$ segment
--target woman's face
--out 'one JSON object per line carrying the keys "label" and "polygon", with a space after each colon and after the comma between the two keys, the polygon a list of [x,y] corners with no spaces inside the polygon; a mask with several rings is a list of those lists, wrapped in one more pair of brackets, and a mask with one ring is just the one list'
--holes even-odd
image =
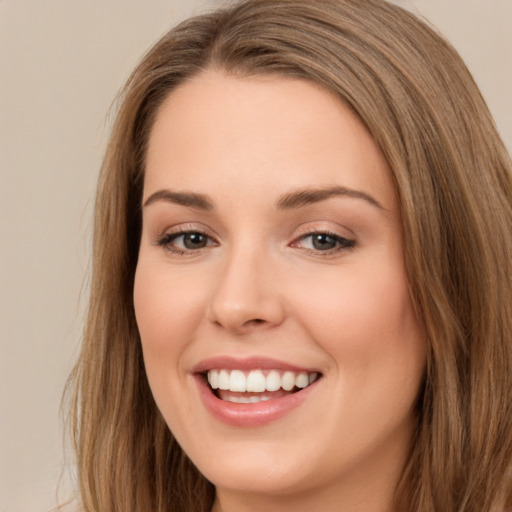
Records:
{"label": "woman's face", "polygon": [[416,421],[415,408],[425,364],[425,342],[411,303],[405,269],[397,196],[386,161],[362,123],[338,100],[307,81],[275,77],[238,78],[210,70],[172,92],[159,111],[149,139],[143,201],[143,226],[134,292],[135,307],[149,383],[158,406],[175,437],[199,470],[216,485],[219,498],[237,496],[310,496],[323,492],[336,497],[363,484],[366,501],[391,490],[406,459]]}

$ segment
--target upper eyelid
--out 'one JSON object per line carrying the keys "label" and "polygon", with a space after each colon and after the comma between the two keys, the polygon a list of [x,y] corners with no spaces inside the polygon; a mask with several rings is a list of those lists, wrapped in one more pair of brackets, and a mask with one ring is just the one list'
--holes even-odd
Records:
{"label": "upper eyelid", "polygon": [[346,236],[330,231],[324,230],[321,230],[317,231],[311,231],[301,235],[296,238],[296,240],[299,240],[307,238],[311,236],[320,235],[326,235],[329,237],[336,239],[353,241],[353,238],[350,238]]}
{"label": "upper eyelid", "polygon": [[[295,228],[288,238],[287,245],[291,245],[300,239],[311,235],[320,234],[326,234],[333,237],[353,241],[357,238],[355,233],[349,227],[335,223],[335,226],[325,226],[326,221],[315,220],[306,222]],[[166,236],[173,235],[177,237],[180,235],[190,233],[200,233],[206,236],[218,244],[222,242],[224,238],[212,229],[200,222],[191,221],[168,226],[164,229],[153,230],[152,239],[158,241]]]}
{"label": "upper eyelid", "polygon": [[323,233],[342,238],[347,239],[355,239],[356,235],[351,229],[345,226],[339,225],[335,228],[329,226],[321,225],[311,225],[311,223],[305,223],[299,227],[296,231],[297,231],[296,237],[300,237],[310,235],[319,234]]}
{"label": "upper eyelid", "polygon": [[168,226],[164,229],[159,229],[154,231],[154,238],[160,238],[167,235],[174,235],[179,236],[180,234],[193,233],[200,233],[205,235],[213,239],[217,239],[219,238],[212,230],[205,226],[201,224],[191,223],[180,223],[172,226]]}

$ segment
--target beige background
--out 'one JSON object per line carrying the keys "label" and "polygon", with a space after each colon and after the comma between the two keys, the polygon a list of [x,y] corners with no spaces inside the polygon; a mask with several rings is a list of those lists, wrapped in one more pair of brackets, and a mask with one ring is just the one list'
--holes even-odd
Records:
{"label": "beige background", "polygon": [[[64,463],[59,403],[63,387],[77,351],[87,286],[84,278],[88,266],[91,204],[97,174],[110,123],[107,112],[116,93],[143,52],[177,20],[208,5],[220,3],[216,0],[0,0],[0,241],[0,512],[36,512],[48,510],[55,502],[55,488]],[[441,29],[461,52],[481,87],[508,147],[512,149],[512,31],[512,0],[396,0],[401,4],[422,13]],[[65,477],[62,487],[64,497],[70,485]],[[68,463],[66,473],[72,472],[72,463]]]}

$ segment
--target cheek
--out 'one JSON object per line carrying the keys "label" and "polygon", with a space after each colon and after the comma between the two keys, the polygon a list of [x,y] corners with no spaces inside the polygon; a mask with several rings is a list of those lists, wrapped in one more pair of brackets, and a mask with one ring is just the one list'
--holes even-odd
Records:
{"label": "cheek", "polygon": [[183,277],[172,276],[158,265],[141,257],[135,274],[134,293],[134,302],[135,314],[141,340],[147,377],[158,405],[163,405],[162,400],[169,400],[170,397],[165,398],[169,389],[175,389],[173,383],[181,377],[183,357],[203,316],[204,291],[195,283]]}
{"label": "cheek", "polygon": [[323,280],[317,278],[307,293],[296,294],[297,299],[296,306],[304,328],[308,330],[312,338],[328,353],[335,359],[336,367],[359,366],[361,370],[369,373],[371,369],[377,371],[385,371],[385,365],[390,368],[412,363],[415,369],[424,357],[424,347],[423,336],[413,310],[405,274],[402,268],[397,265],[386,265],[386,271],[381,273],[377,267],[372,273],[367,267],[360,272],[356,272],[352,269],[344,273],[342,268],[336,277]]}
{"label": "cheek", "polygon": [[302,327],[309,332],[311,338],[330,356],[332,364],[330,372],[333,378],[333,407],[330,413],[333,432],[341,427],[346,434],[345,440],[354,446],[362,446],[370,440],[377,442],[393,432],[404,432],[400,426],[405,426],[407,434],[416,417],[414,410],[424,374],[426,355],[424,336],[414,314],[405,275],[402,269],[393,270],[388,267],[388,272],[340,274],[338,282],[319,282],[311,288],[310,293],[301,295],[303,302],[296,304],[301,311]]}
{"label": "cheek", "polygon": [[168,275],[163,271],[155,273],[156,266],[141,260],[136,270],[134,288],[134,304],[136,318],[144,349],[148,349],[161,352],[175,348],[187,342],[188,338],[185,334],[191,331],[200,319],[201,315],[201,291],[193,282],[185,283],[183,278],[178,278]]}
{"label": "cheek", "polygon": [[178,388],[184,376],[183,361],[184,357],[204,314],[204,290],[190,279],[169,275],[162,266],[161,262],[154,262],[141,255],[136,271],[134,286],[134,308],[141,341],[147,378],[157,405],[170,427],[175,427],[174,418],[187,418],[192,414],[190,402],[181,400],[180,395],[169,391]]}

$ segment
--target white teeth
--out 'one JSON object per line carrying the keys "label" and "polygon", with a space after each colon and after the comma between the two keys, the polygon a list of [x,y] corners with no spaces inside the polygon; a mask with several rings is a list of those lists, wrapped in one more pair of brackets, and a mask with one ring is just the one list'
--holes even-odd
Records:
{"label": "white teeth", "polygon": [[[276,391],[281,388],[286,391],[290,391],[296,387],[302,389],[314,382],[318,377],[318,373],[298,372],[287,371],[281,374],[278,370],[270,370],[266,376],[262,370],[252,370],[247,374],[240,370],[232,370],[222,369],[208,371],[207,376],[208,381],[212,389],[228,390],[234,392],[249,392],[262,393],[266,391]],[[255,398],[259,401],[265,398],[261,397],[250,397]],[[249,398],[244,398],[244,400],[249,400]],[[230,397],[238,399],[237,397]]]}
{"label": "white teeth", "polygon": [[214,389],[218,389],[218,385],[219,375],[217,372],[208,372],[207,378],[209,383],[213,390]]}
{"label": "white teeth", "polygon": [[262,392],[266,390],[266,379],[261,371],[251,371],[247,378],[247,392]]}
{"label": "white teeth", "polygon": [[245,374],[239,370],[233,370],[230,375],[229,380],[229,390],[237,392],[244,392],[247,390]]}
{"label": "white teeth", "polygon": [[227,401],[235,403],[256,403],[262,401],[266,401],[270,399],[271,398],[263,396],[261,397],[254,396],[248,397],[233,396],[229,396],[226,398],[226,402]]}
{"label": "white teeth", "polygon": [[281,381],[281,386],[285,391],[289,391],[292,390],[295,385],[295,376],[293,372],[288,371],[283,374]]}
{"label": "white teeth", "polygon": [[295,383],[298,388],[304,388],[308,386],[309,384],[309,380],[308,375],[306,372],[302,372],[295,378]]}
{"label": "white teeth", "polygon": [[276,391],[280,389],[281,385],[281,378],[279,373],[275,370],[271,370],[267,376],[266,379],[266,389],[269,391]]}
{"label": "white teeth", "polygon": [[219,389],[224,390],[228,390],[229,388],[230,382],[229,373],[225,370],[221,370],[219,374],[218,383],[218,385]]}

